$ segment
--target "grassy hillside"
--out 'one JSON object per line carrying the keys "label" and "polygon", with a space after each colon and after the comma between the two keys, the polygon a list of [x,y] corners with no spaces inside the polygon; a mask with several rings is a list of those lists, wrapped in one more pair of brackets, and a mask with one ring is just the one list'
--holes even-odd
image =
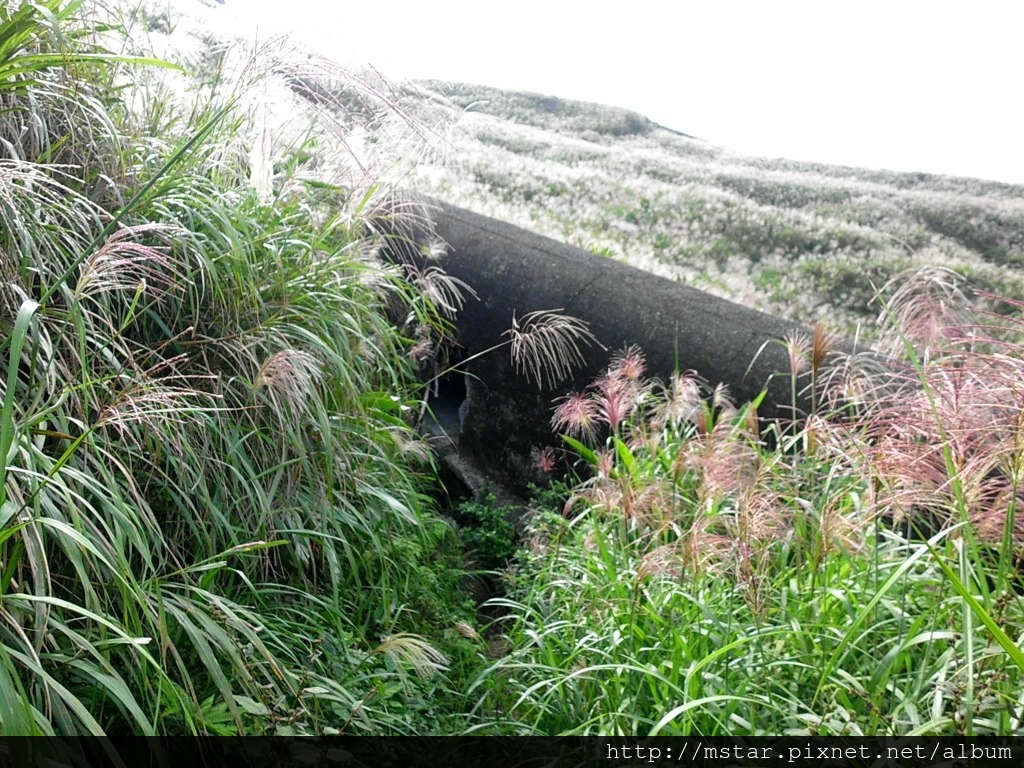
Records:
{"label": "grassy hillside", "polygon": [[929,265],[953,268],[982,290],[1021,296],[1024,282],[1024,187],[971,179],[880,171],[739,156],[692,137],[659,126],[637,114],[610,107],[468,85],[421,82],[424,91],[443,96],[459,111],[451,113],[448,140],[441,155],[417,165],[411,184],[448,201],[774,313],[809,323],[827,319],[848,332],[860,321],[872,326],[879,309],[871,303],[876,289],[906,269]]}
{"label": "grassy hillside", "polygon": [[[0,3],[0,734],[1017,734],[1024,730],[1024,338],[1020,300],[974,299],[947,267],[1019,296],[1020,187],[951,179],[741,159],[626,111],[477,87],[394,84],[271,41],[258,46],[219,26],[215,3]],[[827,369],[835,338],[823,324],[782,340],[797,389],[814,392],[812,412],[764,425],[747,404],[690,371],[653,381],[639,349],[611,351],[607,370],[589,387],[550,404],[559,444],[537,448],[538,471],[574,467],[537,490],[520,541],[505,509],[474,498],[452,511],[460,531],[433,499],[441,494],[431,451],[416,430],[426,388],[416,377],[424,360],[437,360],[461,305],[458,284],[443,274],[443,246],[423,270],[385,264],[377,234],[397,188],[424,191],[722,294],[806,320],[837,317],[842,330],[867,319],[885,365],[856,358]],[[491,568],[504,592],[477,613],[462,590],[467,569]],[[510,345],[549,352],[552,371],[571,357],[546,324],[541,341],[513,328]],[[876,288],[905,267],[940,264],[895,282],[872,304]]]}
{"label": "grassy hillside", "polygon": [[552,471],[558,457],[590,468],[585,482],[571,474],[539,494],[524,547],[505,573],[506,596],[492,602],[504,612],[505,653],[482,672],[470,688],[476,711],[495,713],[478,733],[791,734],[1019,733],[1024,715],[1024,618],[1019,572],[1024,540],[1018,512],[1022,479],[1020,297],[1024,243],[1024,188],[990,182],[739,157],[619,109],[472,86],[425,83],[461,110],[441,154],[419,162],[410,178],[419,190],[765,310],[872,338],[888,361],[883,371],[856,358],[831,371],[821,365],[835,338],[825,326],[786,339],[795,389],[809,387],[820,405],[797,422],[772,424],[768,443],[753,426],[756,404],[732,403],[726,391],[685,372],[667,382],[646,379],[641,349],[620,350],[592,386],[552,405],[552,424],[564,440],[537,452],[537,468]]}

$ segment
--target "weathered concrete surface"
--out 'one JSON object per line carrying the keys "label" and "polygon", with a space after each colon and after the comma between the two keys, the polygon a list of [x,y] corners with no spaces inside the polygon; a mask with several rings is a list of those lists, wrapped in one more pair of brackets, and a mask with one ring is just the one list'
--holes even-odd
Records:
{"label": "weathered concrete surface", "polygon": [[[433,233],[448,245],[448,254],[439,261],[446,272],[473,287],[479,299],[469,298],[457,321],[458,337],[467,357],[502,343],[513,319],[535,310],[559,309],[588,323],[595,337],[606,347],[581,348],[587,363],[559,388],[540,388],[515,372],[507,345],[466,365],[465,391],[470,401],[458,443],[463,458],[470,458],[489,477],[518,492],[538,476],[530,457],[533,448],[561,443],[549,428],[554,399],[569,391],[583,389],[606,368],[612,353],[634,343],[642,348],[647,360],[649,375],[665,378],[675,370],[695,370],[712,385],[724,382],[737,402],[747,402],[767,388],[768,394],[758,414],[765,419],[792,417],[788,355],[779,341],[798,325],[478,214],[431,200],[426,207],[433,221]],[[392,243],[391,258],[423,259],[399,238]],[[421,244],[433,236],[423,221],[405,233]]]}

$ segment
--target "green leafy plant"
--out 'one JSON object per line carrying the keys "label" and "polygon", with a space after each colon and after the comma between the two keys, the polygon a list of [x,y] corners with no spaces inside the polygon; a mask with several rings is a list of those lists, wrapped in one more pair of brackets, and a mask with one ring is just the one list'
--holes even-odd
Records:
{"label": "green leafy plant", "polygon": [[521,513],[515,506],[497,506],[495,496],[491,493],[482,501],[465,500],[459,503],[454,510],[456,519],[462,523],[461,538],[472,563],[481,570],[499,570],[505,568],[517,550],[518,538],[514,518]]}

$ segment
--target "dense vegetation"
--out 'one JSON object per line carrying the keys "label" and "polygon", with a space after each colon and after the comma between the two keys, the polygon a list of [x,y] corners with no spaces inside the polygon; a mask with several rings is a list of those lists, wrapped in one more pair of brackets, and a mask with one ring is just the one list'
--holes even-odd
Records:
{"label": "dense vegetation", "polygon": [[[887,330],[899,346],[891,362],[906,361],[903,373],[866,368],[857,359],[829,370],[822,363],[833,340],[822,330],[786,339],[799,386],[821,388],[823,409],[798,424],[777,424],[770,448],[757,428],[754,404],[733,404],[721,387],[704,399],[700,380],[683,374],[664,384],[645,379],[643,357],[635,348],[621,352],[589,390],[567,397],[552,414],[568,445],[591,467],[591,478],[571,488],[565,506],[542,503],[532,521],[526,548],[506,576],[509,652],[483,673],[473,687],[484,710],[499,704],[509,717],[500,726],[521,733],[579,733],[856,735],[1019,732],[1024,711],[1024,616],[1018,566],[1024,540],[1018,511],[1023,463],[1021,348],[977,324],[935,325],[942,310],[958,300],[946,273],[921,275],[894,294]],[[1019,318],[1010,334],[1019,339]]]}
{"label": "dense vegetation", "polygon": [[[320,158],[341,155],[343,135],[330,108],[306,109],[279,48],[224,52],[200,81],[182,77],[177,94],[154,62],[114,55],[127,40],[124,30],[97,25],[93,7],[55,2],[6,11],[0,19],[3,96],[2,218],[4,359],[0,492],[0,729],[5,733],[402,731],[444,729],[438,713],[414,702],[447,688],[435,675],[459,649],[455,623],[463,616],[453,530],[430,514],[430,458],[405,417],[416,394],[411,337],[444,331],[445,319],[412,277],[381,266],[365,224],[378,189],[329,184],[310,173]],[[272,93],[306,124],[272,157],[247,109]],[[139,18],[132,32],[135,41],[151,18]],[[388,319],[398,311],[409,317],[399,329]],[[368,104],[377,97],[370,84],[361,84]]]}
{"label": "dense vegetation", "polygon": [[[447,340],[461,289],[436,266],[417,272],[378,260],[380,218],[405,215],[389,203],[394,180],[452,192],[453,168],[423,151],[445,146],[438,123],[454,106],[290,50],[279,40],[254,50],[192,27],[159,4],[103,15],[81,3],[49,2],[0,8],[0,262],[2,266],[0,388],[0,733],[714,734],[1019,733],[1024,712],[1024,614],[1018,570],[1024,535],[1016,510],[1024,475],[1024,323],[1019,302],[972,296],[950,271],[931,269],[881,286],[902,267],[939,257],[1009,287],[1021,253],[1018,203],[1007,186],[810,167],[715,167],[722,153],[624,112],[514,95],[500,108],[542,133],[486,115],[486,134],[538,174],[467,151],[470,185],[506,197],[510,219],[532,210],[542,231],[561,215],[566,237],[622,257],[637,247],[693,269],[747,255],[754,284],[778,268],[778,290],[810,295],[846,284],[834,271],[867,253],[879,269],[849,303],[851,318],[880,313],[875,357],[825,366],[834,338],[823,327],[785,339],[795,388],[811,387],[817,410],[759,431],[755,403],[732,403],[726,390],[684,371],[664,382],[646,376],[642,349],[619,350],[594,385],[552,404],[552,426],[565,437],[536,455],[540,470],[573,463],[576,471],[537,490],[522,539],[494,497],[465,500],[443,518],[431,453],[414,428],[425,395],[417,366]],[[660,148],[680,160],[670,173],[661,156],[645,165],[662,192],[596,181]],[[504,591],[476,613],[463,587],[469,568],[491,569]],[[519,335],[512,346],[552,357],[522,367],[563,370],[571,347]],[[585,194],[603,196],[601,221],[589,216]],[[588,185],[553,178],[573,166]],[[673,173],[700,166],[707,184]],[[893,213],[883,226],[875,204],[884,197]]]}

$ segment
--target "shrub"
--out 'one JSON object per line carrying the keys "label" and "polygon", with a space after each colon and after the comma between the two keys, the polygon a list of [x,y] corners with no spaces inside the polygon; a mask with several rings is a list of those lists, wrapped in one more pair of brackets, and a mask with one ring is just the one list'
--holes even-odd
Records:
{"label": "shrub", "polygon": [[517,533],[514,519],[518,512],[514,506],[496,506],[496,497],[491,493],[481,502],[469,500],[461,502],[455,509],[456,519],[463,525],[461,538],[471,561],[475,566],[483,570],[499,570],[505,568],[517,549]]}

